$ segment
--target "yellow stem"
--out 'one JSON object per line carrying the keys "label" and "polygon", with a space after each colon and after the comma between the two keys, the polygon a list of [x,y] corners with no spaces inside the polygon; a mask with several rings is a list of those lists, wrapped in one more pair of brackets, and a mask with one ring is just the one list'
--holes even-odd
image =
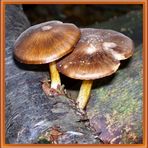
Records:
{"label": "yellow stem", "polygon": [[77,100],[78,107],[81,109],[84,109],[89,99],[92,85],[93,84],[93,80],[83,80],[83,82],[82,82],[79,94]]}
{"label": "yellow stem", "polygon": [[52,63],[49,63],[50,74],[51,80],[51,88],[57,89],[57,86],[62,84],[61,83],[61,82],[59,73],[57,69],[56,64],[55,62],[50,62]]}

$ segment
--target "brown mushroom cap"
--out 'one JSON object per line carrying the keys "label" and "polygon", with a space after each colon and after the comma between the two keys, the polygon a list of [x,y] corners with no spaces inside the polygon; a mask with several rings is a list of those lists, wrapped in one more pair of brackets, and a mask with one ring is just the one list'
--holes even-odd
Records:
{"label": "brown mushroom cap", "polygon": [[93,29],[87,28],[85,29],[81,29],[81,37],[73,52],[57,63],[57,67],[60,72],[69,77],[76,79],[87,80],[91,80],[101,78],[110,75],[115,72],[118,68],[120,64],[119,60],[122,60],[130,57],[133,53],[133,43],[131,39],[124,35],[118,32],[110,30],[100,29]]}
{"label": "brown mushroom cap", "polygon": [[75,25],[66,23],[63,23],[59,21],[50,21],[48,22],[42,23],[31,27],[22,33],[16,41],[14,47],[14,54],[15,58],[21,62],[29,64],[39,64],[52,62],[60,58],[68,53],[72,51],[72,47],[76,44],[80,37],[80,31]]}

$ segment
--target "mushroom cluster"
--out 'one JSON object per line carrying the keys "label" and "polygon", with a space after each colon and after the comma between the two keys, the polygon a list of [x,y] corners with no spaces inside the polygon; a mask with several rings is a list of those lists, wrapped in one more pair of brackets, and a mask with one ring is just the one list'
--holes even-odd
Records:
{"label": "mushroom cluster", "polygon": [[[49,63],[50,72],[51,78],[51,88],[57,89],[57,86],[61,84],[59,73],[60,72],[68,77],[75,79],[83,80],[78,97],[76,101],[79,109],[85,109],[87,103],[90,96],[91,88],[93,84],[93,80],[105,77],[110,75],[116,72],[120,65],[120,61],[128,58],[132,56],[134,47],[133,42],[130,38],[118,32],[112,30],[102,29],[96,29],[90,28],[78,29],[74,24],[63,23],[59,21],[52,21],[36,25],[31,27],[21,34],[19,38],[16,40],[14,52],[15,58],[21,62],[29,64],[36,64]],[[61,60],[60,58],[64,56]],[[54,62],[57,61],[57,64]]]}

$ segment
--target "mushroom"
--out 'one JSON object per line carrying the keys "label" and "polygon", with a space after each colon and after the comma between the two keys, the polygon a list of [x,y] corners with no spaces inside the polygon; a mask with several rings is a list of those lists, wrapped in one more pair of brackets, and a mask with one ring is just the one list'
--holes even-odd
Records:
{"label": "mushroom", "polygon": [[57,86],[61,85],[61,83],[59,73],[57,70],[55,61],[59,59],[73,50],[72,47],[76,44],[80,37],[80,31],[75,25],[68,23],[63,23],[59,21],[50,21],[36,25],[33,26],[29,28],[20,35],[16,41],[14,47],[14,55],[16,59],[20,62],[27,64],[42,64],[49,63],[49,66],[51,78],[51,88],[56,89],[57,89]]}
{"label": "mushroom", "polygon": [[60,72],[65,75],[71,78],[82,80],[83,80],[78,97],[76,102],[77,102],[78,107],[83,110],[85,107],[88,101],[90,94],[91,89],[93,82],[93,80],[105,77],[110,75],[116,72],[119,67],[120,63],[120,60],[123,60],[128,58],[132,56],[133,52],[133,42],[131,39],[124,35],[118,32],[112,30],[98,29],[84,28],[86,29],[81,29],[81,37],[79,41],[75,47],[72,53],[71,53],[57,63],[57,67],[59,71]]}

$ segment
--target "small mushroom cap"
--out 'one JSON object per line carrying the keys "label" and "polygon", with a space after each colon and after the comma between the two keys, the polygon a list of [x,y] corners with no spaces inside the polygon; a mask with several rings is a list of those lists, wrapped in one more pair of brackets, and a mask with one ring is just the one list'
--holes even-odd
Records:
{"label": "small mushroom cap", "polygon": [[72,51],[72,47],[76,44],[80,37],[80,31],[75,25],[67,23],[63,23],[59,21],[51,21],[47,22],[32,26],[22,33],[16,41],[14,47],[14,55],[17,60],[24,63],[31,64],[40,64],[52,62],[62,57]]}
{"label": "small mushroom cap", "polygon": [[75,79],[86,80],[91,80],[100,78],[113,74],[118,68],[120,64],[119,60],[121,60],[129,58],[133,53],[133,43],[131,39],[124,35],[118,32],[110,30],[100,29],[96,29],[84,28],[86,29],[81,29],[81,37],[75,48],[73,52],[57,63],[58,70],[62,73],[67,76]]}

